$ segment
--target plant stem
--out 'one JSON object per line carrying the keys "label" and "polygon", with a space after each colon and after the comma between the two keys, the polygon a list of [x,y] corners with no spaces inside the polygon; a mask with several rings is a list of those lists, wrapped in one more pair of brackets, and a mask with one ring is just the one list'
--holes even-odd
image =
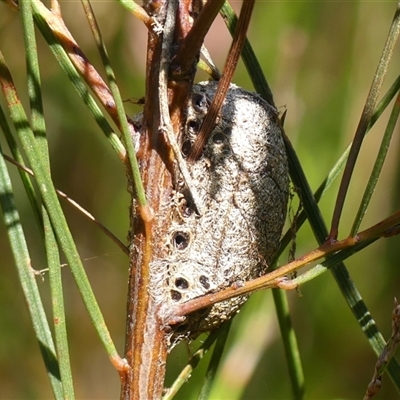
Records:
{"label": "plant stem", "polygon": [[[135,208],[135,201],[131,207],[131,237],[131,255],[129,284],[128,291],[127,330],[126,335],[125,356],[129,365],[130,369],[122,380],[121,399],[138,400],[157,399],[162,397],[167,351],[166,337],[158,317],[158,308],[152,292],[154,288],[150,268],[151,262],[155,256],[160,256],[163,250],[155,244],[155,233],[161,238],[166,234],[165,230],[168,225],[164,214],[160,209],[163,203],[169,195],[172,185],[171,177],[163,160],[167,153],[163,136],[159,134],[160,119],[159,86],[159,80],[162,45],[162,36],[149,30],[148,40],[145,106],[143,116],[143,132],[140,136],[140,149],[137,155],[140,164],[146,166],[141,172],[143,183],[149,206],[156,218],[143,219],[143,214]],[[167,10],[167,5],[165,1],[158,10],[156,18],[160,24],[164,26]]]}
{"label": "plant stem", "polygon": [[343,177],[341,181],[332,219],[331,227],[328,240],[336,239],[338,235],[338,227],[347,192],[358,155],[364,138],[371,120],[376,104],[393,52],[400,30],[400,2],[398,2],[396,10],[382,54],[378,64],[364,108],[354,137],[347,162],[344,170]]}

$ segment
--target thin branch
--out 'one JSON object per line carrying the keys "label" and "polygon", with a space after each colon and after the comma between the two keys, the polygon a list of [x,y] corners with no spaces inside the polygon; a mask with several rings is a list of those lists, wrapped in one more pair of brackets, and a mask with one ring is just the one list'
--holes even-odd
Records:
{"label": "thin branch", "polygon": [[174,37],[174,30],[176,22],[176,14],[178,6],[178,0],[170,0],[168,4],[166,23],[165,21],[161,58],[159,80],[160,108],[160,129],[164,132],[173,151],[180,171],[182,175],[186,185],[189,190],[197,211],[201,216],[204,212],[203,205],[195,185],[188,170],[186,161],[183,158],[179,147],[174,132],[169,112],[168,95],[168,73],[170,64],[171,50]]}
{"label": "thin branch", "polygon": [[328,240],[336,240],[338,235],[338,227],[346,196],[352,175],[357,159],[364,137],[368,129],[384,79],[386,75],[388,66],[400,31],[400,2],[398,2],[395,14],[389,32],[377,69],[375,73],[367,99],[353,141],[340,185],[338,194],[332,219],[331,227]]}
{"label": "thin branch", "polygon": [[[275,106],[271,89],[264,75],[260,64],[248,39],[246,39],[243,46],[242,54],[242,58],[254,87],[256,92],[260,94],[270,105]],[[227,0],[222,7],[220,13],[233,37],[236,30],[238,19],[233,9]]]}
{"label": "thin branch", "polygon": [[[43,19],[64,49],[72,63],[82,77],[95,95],[104,108],[122,132],[122,128],[114,98],[109,88],[100,75],[88,59],[66,26],[59,12],[47,9],[41,1],[37,0],[33,0],[32,3],[35,18],[39,17]],[[134,125],[130,118],[126,116],[128,122],[130,135],[135,138],[137,135]],[[124,161],[126,153],[122,152],[119,157]]]}
{"label": "thin branch", "polygon": [[243,4],[236,29],[226,63],[214,97],[211,104],[208,112],[202,124],[197,138],[188,157],[188,162],[196,161],[200,156],[204,146],[211,134],[215,126],[216,120],[229,87],[232,77],[234,73],[243,47],[255,2],[255,0],[246,0]]}
{"label": "thin branch", "polygon": [[182,44],[173,62],[171,70],[179,75],[185,75],[194,63],[196,57],[199,52],[204,41],[204,39],[212,24],[219,12],[225,0],[213,0],[206,3],[201,11],[192,28],[187,35]]}
{"label": "thin branch", "polygon": [[272,288],[279,288],[289,290],[296,288],[286,277],[286,276],[313,262],[332,254],[354,246],[365,241],[370,241],[375,238],[380,237],[388,237],[400,233],[400,210],[393,214],[393,215],[377,224],[359,233],[354,237],[349,237],[340,241],[330,242],[326,242],[316,249],[297,259],[265,275],[251,281],[234,283],[229,287],[216,293],[212,293],[189,301],[174,308],[169,323],[173,323],[181,317],[203,308],[208,307],[214,304],[231,298],[250,293],[263,289]]}
{"label": "thin branch", "polygon": [[354,235],[358,230],[365,214],[375,189],[388,152],[392,136],[399,117],[400,109],[400,92],[397,97],[394,105],[386,128],[381,143],[369,180],[364,192],[358,211],[353,223],[350,233],[350,235]]}
{"label": "thin branch", "polygon": [[394,308],[392,314],[392,332],[391,336],[379,357],[376,363],[374,373],[363,399],[364,400],[371,400],[373,396],[378,393],[382,385],[382,378],[385,371],[390,361],[393,357],[400,344],[400,305],[395,297]]}

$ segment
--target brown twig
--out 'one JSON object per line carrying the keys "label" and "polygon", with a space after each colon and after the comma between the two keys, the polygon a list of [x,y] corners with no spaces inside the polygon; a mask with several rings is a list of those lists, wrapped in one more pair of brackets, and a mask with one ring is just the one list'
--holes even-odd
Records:
{"label": "brown twig", "polygon": [[[88,85],[104,108],[119,128],[121,127],[114,99],[109,88],[95,68],[90,62],[64,23],[57,0],[52,2],[54,9],[50,10],[45,7],[41,1],[37,0],[33,0],[33,5],[37,12],[41,14],[46,21],[53,34],[57,37],[60,43],[68,55],[72,63]],[[131,135],[136,135],[134,125],[128,116],[127,118]],[[125,151],[118,155],[124,161],[125,159]]]}
{"label": "brown twig", "polygon": [[[162,190],[171,185],[171,179],[159,154],[165,151],[158,132],[160,120],[158,79],[160,71],[160,57],[162,46],[162,37],[149,30],[148,39],[145,106],[143,116],[143,133],[140,137],[140,149],[137,155],[139,163],[143,165],[142,178],[148,202],[157,217],[146,221],[141,218],[141,214],[132,204],[131,217],[131,232],[135,234],[131,239],[131,260],[128,293],[125,356],[131,368],[129,372],[122,381],[121,390],[121,399],[141,399],[160,398],[163,388],[163,379],[165,372],[165,363],[167,351],[163,332],[157,317],[157,307],[149,292],[149,288],[151,284],[150,269],[150,264],[154,254],[153,249],[154,233],[165,220],[160,213],[160,204],[162,200]],[[157,9],[156,17],[159,23],[163,25],[166,15],[166,2]]]}
{"label": "brown twig", "polygon": [[364,396],[363,400],[371,400],[373,396],[377,394],[381,388],[382,384],[382,380],[383,374],[390,361],[394,355],[400,344],[400,305],[395,297],[394,304],[394,308],[392,314],[392,332],[391,336],[383,350],[380,355],[376,363],[374,373],[372,379],[368,385],[367,390]]}
{"label": "brown twig", "polygon": [[[203,308],[208,307],[216,303],[238,296],[251,293],[259,290],[271,288],[279,288],[287,290],[295,289],[298,285],[292,285],[286,276],[315,261],[342,250],[346,249],[364,241],[379,237],[387,237],[388,233],[392,233],[394,228],[398,227],[400,223],[400,210],[391,216],[383,221],[359,233],[353,237],[349,237],[340,241],[326,242],[318,248],[295,260],[263,276],[247,282],[239,282],[224,290],[191,300],[177,307],[173,310],[170,323],[173,323],[181,317]],[[398,229],[395,233],[400,233]]]}
{"label": "brown twig", "polygon": [[218,87],[207,114],[205,117],[200,129],[197,139],[195,141],[188,157],[188,162],[193,162],[199,158],[204,146],[208,139],[214,127],[220,110],[227,93],[232,77],[234,73],[243,47],[254,6],[255,0],[246,0],[243,4],[232,43]]}
{"label": "brown twig", "polygon": [[[157,279],[151,261],[165,258],[167,247],[156,241],[167,236],[171,221],[165,205],[170,203],[173,188],[172,179],[175,173],[174,162],[182,163],[179,167],[181,173],[185,171],[185,165],[181,159],[175,136],[182,130],[186,119],[185,111],[196,71],[194,58],[189,72],[184,77],[169,76],[171,56],[190,31],[192,19],[188,17],[191,3],[201,8],[201,1],[194,2],[171,0],[163,0],[156,3],[148,2],[146,10],[163,28],[163,35],[158,35],[149,30],[146,75],[146,94],[139,148],[137,155],[141,169],[141,174],[148,203],[157,218],[147,221],[143,221],[140,214],[132,208],[131,231],[134,235],[131,239],[131,264],[128,299],[128,312],[125,356],[131,368],[122,381],[121,399],[138,399],[161,398],[167,353],[167,327],[159,317],[160,301],[156,302]],[[191,191],[190,180],[184,178]],[[200,54],[201,42],[196,50]]]}
{"label": "brown twig", "polygon": [[199,52],[205,37],[224,2],[224,0],[215,0],[211,1],[207,1],[204,6],[189,32],[182,42],[180,49],[172,63],[171,68],[172,74],[184,76],[190,73],[193,64]]}
{"label": "brown twig", "polygon": [[200,215],[203,213],[202,204],[196,188],[193,183],[185,161],[181,153],[181,149],[179,148],[169,112],[168,93],[168,75],[172,50],[174,29],[176,24],[176,13],[178,4],[174,0],[170,0],[170,6],[171,10],[168,11],[166,21],[164,27],[164,33],[161,57],[159,80],[160,106],[160,129],[165,135],[172,150],[173,150],[176,162],[193,200],[196,209]]}
{"label": "brown twig", "polygon": [[129,287],[126,344],[125,354],[131,369],[122,382],[121,399],[139,399],[160,398],[163,390],[167,349],[165,326],[158,316],[160,302],[156,303],[154,289],[156,287],[154,273],[150,268],[152,260],[162,258],[166,248],[157,242],[158,238],[166,237],[171,222],[163,206],[169,202],[172,192],[173,157],[168,143],[176,146],[175,132],[179,132],[183,123],[183,112],[194,76],[185,81],[174,82],[171,89],[168,75],[170,55],[176,41],[180,40],[182,35],[186,35],[188,11],[184,6],[188,2],[180,2],[178,21],[174,22],[178,3],[177,0],[157,2],[157,9],[151,9],[151,4],[147,4],[147,11],[154,16],[163,27],[163,35],[160,36],[149,30],[146,75],[146,96],[143,117],[143,131],[140,137],[140,149],[137,155],[141,168],[141,174],[149,205],[157,218],[144,222],[133,208],[131,223],[135,236],[131,238],[131,265]]}

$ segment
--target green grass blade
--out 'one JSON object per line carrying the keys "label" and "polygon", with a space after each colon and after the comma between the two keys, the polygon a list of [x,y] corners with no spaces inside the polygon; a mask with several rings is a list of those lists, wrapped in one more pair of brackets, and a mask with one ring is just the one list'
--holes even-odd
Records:
{"label": "green grass blade", "polygon": [[43,147],[43,155],[47,155],[47,140],[44,134],[45,130],[44,116],[41,89],[41,82],[35,35],[32,13],[31,1],[21,0],[19,2],[20,12],[25,49],[25,53],[27,69],[27,82],[30,105],[31,117],[31,124],[36,138],[40,147]]}
{"label": "green grass blade", "polygon": [[[327,176],[318,187],[314,194],[314,198],[317,204],[327,191],[340,174],[344,167],[350,150],[351,145],[349,145],[329,172]],[[400,89],[400,75],[397,78],[383,97],[377,106],[373,115],[369,126],[367,132],[368,133],[393,99],[395,95]],[[277,256],[279,257],[280,253],[285,249],[292,239],[293,234],[290,228],[281,241],[281,246]],[[298,231],[307,219],[307,214],[303,209],[296,219],[296,229]]]}
{"label": "green grass blade", "polygon": [[[29,174],[21,168],[18,168],[18,171],[30,204],[32,208],[34,216],[36,220],[41,231],[43,231],[43,223],[41,214],[40,203],[38,200]],[[12,134],[10,127],[7,122],[5,114],[2,108],[0,106],[0,126],[2,130],[14,160],[21,165],[25,167],[25,162],[22,156],[21,152],[15,139]]]}
{"label": "green grass blade", "polygon": [[53,341],[35,278],[35,275],[30,263],[30,256],[17,209],[16,208],[11,181],[6,167],[1,148],[0,149],[0,202],[12,252],[26,302],[32,321],[32,323],[47,370],[55,399],[63,399],[63,390],[60,378],[60,373]]}
{"label": "green grass blade", "polygon": [[292,386],[293,399],[298,400],[304,399],[305,395],[305,383],[303,370],[296,335],[291,322],[289,305],[286,293],[282,290],[274,289],[272,291],[280,328],[282,333],[283,331],[282,338]]}
{"label": "green grass blade", "polygon": [[397,2],[396,11],[377,67],[370,88],[351,146],[351,147],[340,184],[333,213],[329,236],[333,239],[337,238],[340,220],[351,179],[362,143],[370,125],[371,119],[376,107],[378,97],[384,81],[390,61],[392,57],[396,42],[400,33],[400,2]]}
{"label": "green grass blade", "polygon": [[[53,309],[53,315],[55,338],[64,398],[73,400],[75,398],[74,394],[69,356],[65,317],[61,277],[60,256],[59,258],[58,248],[49,217],[45,208],[43,206],[44,232],[44,236],[46,251],[48,262]],[[48,174],[50,174],[50,168],[46,130],[43,108],[39,65],[33,20],[31,2],[23,0],[19,2],[24,39],[27,68],[28,86],[28,93],[30,102],[31,120],[31,124],[35,137],[37,148],[46,164]]]}
{"label": "green grass blade", "polygon": [[120,4],[138,18],[144,22],[149,29],[153,28],[151,25],[155,23],[153,20],[146,12],[142,7],[137,4],[132,0],[117,0]]}
{"label": "green grass blade", "polygon": [[90,93],[82,78],[76,70],[62,46],[52,32],[48,25],[48,23],[39,10],[35,3],[32,3],[34,20],[37,27],[48,44],[50,49],[59,63],[61,67],[68,77],[85,105],[92,114],[96,122],[102,131],[106,136],[110,144],[118,155],[120,159],[123,159],[126,151],[120,140],[110,125],[91,94]]}
{"label": "green grass blade", "polygon": [[372,115],[368,131],[369,131],[379,118],[385,110],[396,94],[400,89],[400,75],[399,75],[382,98],[378,104],[375,110],[373,115]]}
{"label": "green grass blade", "polygon": [[51,292],[53,315],[56,348],[59,364],[60,374],[63,387],[63,391],[64,399],[68,399],[72,400],[75,398],[73,384],[69,354],[67,331],[66,330],[66,321],[63,294],[61,274],[61,266],[57,243],[47,212],[44,214],[45,242]]}
{"label": "green grass blade", "polygon": [[217,339],[219,335],[219,330],[215,330],[210,333],[204,342],[199,348],[193,355],[186,366],[182,370],[176,380],[166,392],[162,399],[163,400],[172,400],[181,387],[186,383],[193,371],[197,366],[206,353],[211,347]]}
{"label": "green grass blade", "polygon": [[81,0],[83,5],[98,48],[100,53],[103,64],[105,68],[110,87],[116,106],[119,120],[121,125],[124,142],[126,148],[131,169],[137,197],[139,205],[145,206],[147,202],[145,193],[139,169],[139,167],[133,143],[129,129],[123,103],[118,86],[116,82],[116,78],[110,62],[104,42],[100,31],[93,13],[92,9],[88,0]]}
{"label": "green grass blade", "polygon": [[210,394],[212,387],[223,353],[230,329],[232,320],[230,320],[222,325],[218,330],[218,335],[211,359],[208,366],[201,389],[198,398],[200,400],[206,400],[210,398]]}
{"label": "green grass blade", "polygon": [[[375,324],[365,303],[350,276],[344,264],[341,262],[335,265],[330,269],[346,301],[362,329],[375,353],[379,354],[385,345],[385,341]],[[328,235],[327,229],[314,198],[296,154],[287,138],[286,139],[286,148],[289,155],[289,168],[292,181],[301,191],[302,201],[315,236],[319,244],[324,243]],[[390,377],[400,392],[400,366],[395,359],[392,359],[388,369]]]}
{"label": "green grass blade", "polygon": [[351,230],[350,235],[353,236],[357,233],[363,218],[365,214],[374,191],[384,164],[389,148],[391,139],[397,122],[399,117],[400,109],[400,92],[393,107],[388,123],[383,136],[376,160],[364,193],[356,216]]}
{"label": "green grass blade", "polygon": [[0,54],[0,80],[2,87],[9,109],[10,114],[23,147],[38,183],[39,190],[48,213],[58,241],[67,260],[91,319],[104,346],[111,359],[115,361],[120,359],[105,323],[104,319],[95,297],[78,253],[64,214],[57,197],[56,191],[46,166],[46,161],[41,157],[41,153],[37,148],[36,142],[23,108],[15,91],[13,82],[1,51]]}

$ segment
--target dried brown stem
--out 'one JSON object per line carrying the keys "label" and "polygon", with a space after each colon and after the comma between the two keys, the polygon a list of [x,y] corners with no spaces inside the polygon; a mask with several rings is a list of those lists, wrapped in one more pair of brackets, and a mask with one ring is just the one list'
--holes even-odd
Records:
{"label": "dried brown stem", "polygon": [[187,161],[192,162],[196,160],[200,157],[203,148],[215,126],[216,121],[229,87],[231,80],[236,68],[245,40],[252,13],[254,6],[255,0],[247,0],[243,3],[236,29],[231,46],[222,75],[218,85],[218,88],[210,106],[209,110],[203,122],[197,139],[194,143],[190,153]]}
{"label": "dried brown stem", "polygon": [[[197,190],[188,171],[187,165],[181,153],[181,149],[179,148],[169,112],[168,95],[168,74],[170,62],[173,39],[174,28],[176,24],[176,14],[178,3],[174,0],[170,0],[166,20],[164,27],[164,34],[161,57],[161,61],[159,78],[160,104],[160,130],[164,133],[173,152],[177,163],[186,185],[190,192],[196,208],[199,214],[202,214],[201,202],[197,193]],[[182,7],[179,14],[182,15]],[[175,85],[176,89],[179,86]],[[175,128],[179,129],[179,126]]]}
{"label": "dried brown stem", "polygon": [[[126,338],[125,356],[131,369],[122,383],[121,399],[139,399],[160,398],[163,387],[163,379],[165,371],[166,347],[163,334],[157,316],[157,307],[149,293],[150,279],[150,265],[153,254],[153,247],[154,235],[162,218],[159,214],[160,209],[161,195],[160,191],[172,183],[160,156],[163,145],[158,134],[160,119],[159,107],[158,80],[160,69],[160,57],[162,45],[162,37],[152,32],[148,33],[148,43],[146,83],[146,94],[143,121],[143,132],[140,143],[140,149],[137,155],[139,163],[143,166],[141,173],[149,205],[158,219],[150,219],[146,221],[141,218],[142,214],[132,206],[131,219],[131,231],[135,233],[135,237],[131,238],[132,242],[131,262],[128,295],[127,329]],[[161,25],[165,19],[166,5],[162,4],[159,10],[157,18]]]}
{"label": "dried brown stem", "polygon": [[397,235],[400,231],[397,229],[400,223],[400,209],[390,217],[368,229],[359,233],[355,236],[339,241],[326,242],[318,248],[295,260],[263,276],[247,282],[237,282],[227,289],[191,300],[179,306],[174,309],[171,324],[179,321],[179,317],[187,315],[200,309],[208,307],[216,303],[238,296],[269,288],[278,288],[291,290],[297,287],[288,283],[286,276],[319,259],[324,258],[329,255],[353,246],[363,241],[379,237],[385,237],[390,236],[395,232]]}
{"label": "dried brown stem", "polygon": [[148,39],[146,78],[146,94],[142,125],[143,130],[140,136],[140,148],[137,154],[149,207],[153,210],[154,219],[143,220],[143,213],[133,208],[131,220],[132,231],[135,235],[131,240],[131,264],[128,299],[128,311],[125,355],[131,368],[122,381],[121,399],[154,399],[161,398],[164,380],[167,349],[165,326],[158,316],[160,304],[155,302],[154,289],[156,279],[150,268],[153,260],[162,258],[166,249],[157,240],[167,236],[170,223],[164,205],[169,203],[172,193],[172,175],[174,171],[174,158],[170,146],[178,153],[175,134],[180,131],[185,113],[183,112],[194,76],[178,82],[170,82],[168,78],[170,55],[176,40],[180,40],[187,27],[188,9],[183,6],[188,2],[181,2],[176,23],[175,22],[178,0],[164,0],[156,3],[157,7],[152,9],[149,2],[146,10],[165,28],[160,36],[150,31]]}
{"label": "dried brown stem", "polygon": [[[68,55],[71,61],[104,108],[119,128],[121,127],[114,99],[109,88],[95,68],[90,62],[64,23],[57,2],[53,2],[54,10],[49,10],[38,0],[33,0],[34,5],[46,19],[49,26],[53,33],[58,39],[61,44]],[[128,116],[127,118],[131,135],[135,134],[134,130],[134,126]],[[125,158],[125,153],[118,154],[123,161]]]}
{"label": "dried brown stem", "polygon": [[394,300],[394,308],[392,314],[392,333],[390,338],[386,344],[377,361],[375,367],[373,377],[368,385],[367,390],[364,396],[363,400],[371,400],[373,396],[377,394],[381,388],[382,384],[382,380],[383,374],[390,361],[394,356],[396,351],[400,344],[400,306],[396,298]]}
{"label": "dried brown stem", "polygon": [[190,30],[181,45],[181,47],[174,60],[171,67],[174,74],[184,76],[190,73],[193,64],[199,53],[205,37],[223,4],[225,0],[212,0],[207,2]]}

